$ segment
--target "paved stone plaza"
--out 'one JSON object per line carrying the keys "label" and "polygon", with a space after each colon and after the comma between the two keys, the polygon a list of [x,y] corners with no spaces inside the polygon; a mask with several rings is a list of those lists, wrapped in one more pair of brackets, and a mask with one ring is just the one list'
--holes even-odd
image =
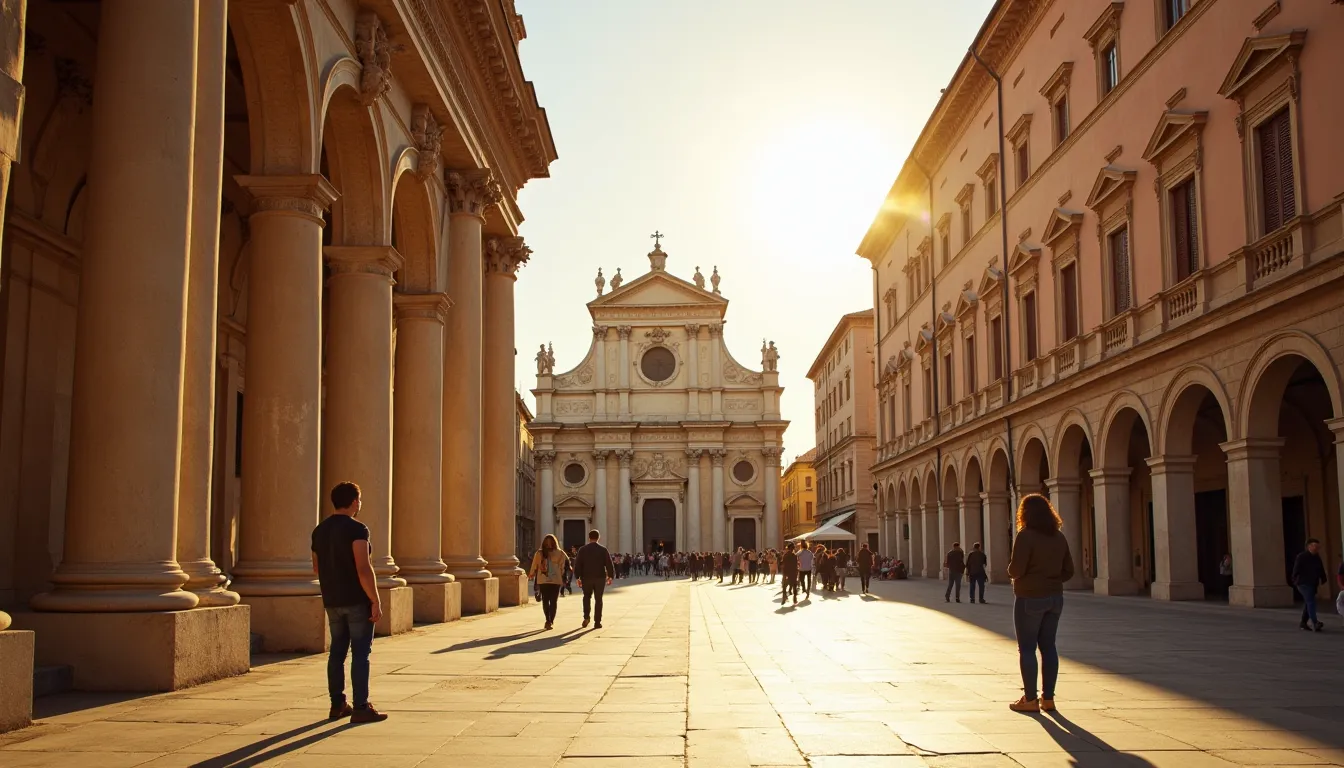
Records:
{"label": "paved stone plaza", "polygon": [[0,766],[128,766],[237,766],[539,767],[814,766],[821,768],[884,766],[1052,766],[1195,768],[1240,765],[1344,765],[1344,631],[1335,616],[1324,634],[1301,633],[1291,613],[1070,595],[1059,640],[1064,657],[1056,716],[1017,716],[1005,706],[1019,694],[1008,592],[992,587],[990,605],[944,604],[940,584],[920,580],[877,584],[878,597],[818,595],[793,610],[768,601],[768,588],[679,581],[623,581],[609,596],[604,630],[579,630],[580,596],[561,598],[556,631],[540,632],[540,607],[531,605],[375,641],[371,700],[393,716],[385,723],[361,726],[327,722],[323,656],[259,657],[251,674],[179,692],[134,698],[72,694],[40,700],[34,727],[0,737]]}

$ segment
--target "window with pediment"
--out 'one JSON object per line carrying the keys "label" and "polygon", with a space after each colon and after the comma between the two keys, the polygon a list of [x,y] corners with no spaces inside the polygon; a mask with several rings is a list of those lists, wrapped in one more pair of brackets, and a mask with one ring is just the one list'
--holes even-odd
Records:
{"label": "window with pediment", "polygon": [[1005,328],[1002,315],[1003,295],[1002,291],[1004,275],[997,265],[997,257],[990,260],[983,273],[976,292],[980,300],[984,305],[987,331],[987,358],[992,382],[1000,380],[1004,375],[1005,365],[1004,352],[1006,340],[1004,336]]}
{"label": "window with pediment", "polygon": [[1030,131],[1032,120],[1032,113],[1025,113],[1016,122],[1006,135],[1007,140],[1012,147],[1016,188],[1020,189],[1027,181],[1031,173],[1030,156]]}
{"label": "window with pediment", "polygon": [[1045,98],[1050,108],[1052,146],[1057,147],[1067,139],[1071,132],[1070,109],[1070,88],[1073,62],[1065,62],[1060,65],[1046,82],[1040,92]]}
{"label": "window with pediment", "polygon": [[1204,263],[1202,211],[1202,129],[1207,120],[1207,112],[1171,110],[1164,113],[1152,135],[1143,155],[1156,169],[1158,176],[1155,186],[1158,199],[1164,286],[1175,285],[1201,269]]}
{"label": "window with pediment", "polygon": [[1044,244],[1052,251],[1051,266],[1056,278],[1056,327],[1060,336],[1059,343],[1065,343],[1077,337],[1081,329],[1081,309],[1079,301],[1079,259],[1081,226],[1084,216],[1082,212],[1061,208],[1055,208],[1045,228]]}
{"label": "window with pediment", "polygon": [[1254,241],[1291,223],[1303,212],[1302,165],[1299,127],[1301,90],[1299,60],[1306,38],[1304,29],[1285,34],[1246,39],[1218,92],[1239,104],[1237,127],[1243,150],[1248,218],[1248,239]]}
{"label": "window with pediment", "polygon": [[951,213],[945,213],[939,220],[935,226],[935,230],[938,242],[938,257],[940,260],[940,267],[946,267],[952,258],[950,235],[951,219]]}
{"label": "window with pediment", "polygon": [[992,218],[997,211],[999,203],[998,180],[999,157],[998,153],[992,153],[982,164],[976,173],[980,177],[986,201],[985,202],[986,218]]}
{"label": "window with pediment", "polygon": [[1093,50],[1097,68],[1098,101],[1102,100],[1116,88],[1121,80],[1120,31],[1120,21],[1125,3],[1116,1],[1109,3],[1098,18],[1084,35]]}
{"label": "window with pediment", "polygon": [[1039,355],[1038,304],[1038,283],[1040,247],[1025,243],[1020,243],[1015,250],[1009,266],[1010,272],[1015,284],[1015,292],[1018,300],[1020,339],[1024,362],[1034,361]]}
{"label": "window with pediment", "polygon": [[959,209],[961,224],[961,233],[962,239],[961,248],[965,248],[969,243],[973,235],[971,206],[975,187],[969,183],[962,187],[955,199]]}
{"label": "window with pediment", "polygon": [[1133,183],[1137,173],[1108,164],[1099,174],[1086,203],[1098,216],[1098,238],[1103,258],[1103,289],[1104,317],[1109,319],[1132,308],[1135,294],[1132,245]]}

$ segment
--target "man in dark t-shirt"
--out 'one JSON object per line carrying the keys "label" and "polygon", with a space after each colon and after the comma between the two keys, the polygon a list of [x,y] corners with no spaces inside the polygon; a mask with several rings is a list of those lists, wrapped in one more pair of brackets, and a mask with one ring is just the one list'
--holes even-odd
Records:
{"label": "man in dark t-shirt", "polygon": [[[370,559],[370,533],[367,527],[355,519],[361,507],[360,488],[352,482],[341,482],[332,489],[330,497],[335,510],[312,531],[312,559],[329,622],[331,639],[327,671],[331,703],[330,720],[350,716],[352,723],[378,722],[387,719],[387,715],[379,712],[368,702],[369,660],[375,624],[382,616],[381,604]],[[345,660],[348,652],[351,656],[351,680],[354,702],[353,709],[345,698]]]}

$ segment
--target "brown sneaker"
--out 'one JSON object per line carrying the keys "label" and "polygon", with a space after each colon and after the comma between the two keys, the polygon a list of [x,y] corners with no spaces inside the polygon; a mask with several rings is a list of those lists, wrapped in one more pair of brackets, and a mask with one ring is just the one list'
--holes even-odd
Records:
{"label": "brown sneaker", "polygon": [[[1012,711],[1029,713],[1040,711],[1040,704],[1038,700],[1034,699],[1029,699],[1024,696],[1008,706]],[[358,717],[358,711],[355,716]]]}
{"label": "brown sneaker", "polygon": [[384,721],[389,718],[387,714],[379,712],[371,703],[362,708],[355,709],[351,717],[351,724],[357,724],[379,722]]}
{"label": "brown sneaker", "polygon": [[1044,698],[1044,697],[1039,700],[1039,710],[1045,712],[1051,712],[1056,710],[1055,703],[1053,698]]}
{"label": "brown sneaker", "polygon": [[333,704],[328,715],[330,720],[336,720],[351,716],[354,710],[349,703],[344,703],[338,706]]}

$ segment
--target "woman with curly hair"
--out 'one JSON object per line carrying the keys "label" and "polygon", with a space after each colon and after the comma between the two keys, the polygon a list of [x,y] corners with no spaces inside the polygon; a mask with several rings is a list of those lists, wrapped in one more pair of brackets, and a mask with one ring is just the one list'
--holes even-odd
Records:
{"label": "woman with curly hair", "polygon": [[[1055,644],[1057,630],[1063,606],[1063,585],[1073,576],[1074,566],[1066,538],[1061,531],[1062,521],[1050,502],[1041,494],[1029,494],[1021,499],[1016,512],[1016,531],[1008,571],[1014,590],[1014,626],[1017,640],[1024,695],[1009,707],[1018,712],[1053,711],[1055,689],[1059,668],[1059,659]],[[1040,653],[1041,695],[1037,698],[1037,649]]]}

